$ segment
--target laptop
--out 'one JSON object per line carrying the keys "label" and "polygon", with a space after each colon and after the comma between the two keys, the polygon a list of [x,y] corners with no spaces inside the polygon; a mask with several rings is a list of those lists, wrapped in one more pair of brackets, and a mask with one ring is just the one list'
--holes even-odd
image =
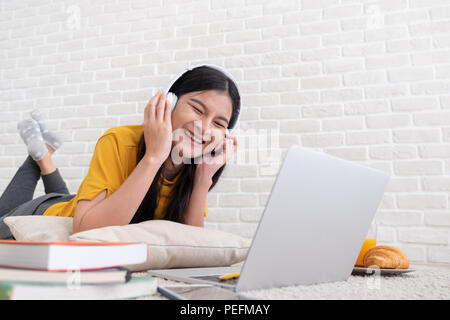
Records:
{"label": "laptop", "polygon": [[[191,283],[213,284],[236,292],[299,285],[307,285],[346,280],[351,275],[353,268],[389,180],[389,175],[384,172],[297,145],[291,145],[284,157],[244,263],[229,267],[195,268],[162,269],[149,271],[152,275],[166,279]],[[240,278],[220,282],[217,276],[240,271]]]}

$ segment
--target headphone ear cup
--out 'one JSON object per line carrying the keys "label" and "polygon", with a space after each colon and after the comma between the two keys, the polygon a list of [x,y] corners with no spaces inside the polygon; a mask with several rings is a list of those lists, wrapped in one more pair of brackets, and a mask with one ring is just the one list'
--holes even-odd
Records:
{"label": "headphone ear cup", "polygon": [[169,103],[171,106],[172,110],[174,109],[178,99],[176,95],[174,93],[170,92],[168,92],[166,98],[169,102]]}

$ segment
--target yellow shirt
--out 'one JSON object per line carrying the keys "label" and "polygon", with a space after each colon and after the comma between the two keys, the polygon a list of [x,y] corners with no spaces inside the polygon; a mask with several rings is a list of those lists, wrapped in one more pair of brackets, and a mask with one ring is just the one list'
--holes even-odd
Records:
{"label": "yellow shirt", "polygon": [[[56,203],[46,209],[43,215],[50,216],[56,216],[73,217],[78,200],[91,200],[97,196],[102,190],[107,190],[106,198],[108,197],[118,189],[136,167],[136,154],[139,141],[143,131],[142,125],[125,125],[111,128],[104,132],[102,136],[98,139],[90,164],[88,173],[82,182],[75,197],[68,201],[64,202]],[[163,219],[163,217],[168,197],[173,186],[181,174],[181,172],[171,181],[163,178],[154,219]],[[205,203],[205,217],[208,213],[207,208],[207,203]]]}

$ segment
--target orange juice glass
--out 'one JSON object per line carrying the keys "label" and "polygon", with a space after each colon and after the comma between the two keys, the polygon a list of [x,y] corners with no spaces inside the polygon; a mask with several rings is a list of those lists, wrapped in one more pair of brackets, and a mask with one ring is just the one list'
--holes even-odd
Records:
{"label": "orange juice glass", "polygon": [[364,265],[363,260],[364,256],[367,252],[368,251],[376,246],[376,239],[373,239],[367,238],[365,239],[355,265],[355,266],[360,267],[364,267]]}

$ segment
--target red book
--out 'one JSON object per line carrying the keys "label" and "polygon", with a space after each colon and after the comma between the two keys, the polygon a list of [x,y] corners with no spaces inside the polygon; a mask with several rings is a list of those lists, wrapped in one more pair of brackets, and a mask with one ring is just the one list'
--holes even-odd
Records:
{"label": "red book", "polygon": [[79,270],[90,270],[137,264],[145,262],[147,257],[147,246],[143,243],[98,242],[84,242],[76,241],[54,242],[26,241],[4,240],[0,240],[0,266],[39,270],[56,271]]}

